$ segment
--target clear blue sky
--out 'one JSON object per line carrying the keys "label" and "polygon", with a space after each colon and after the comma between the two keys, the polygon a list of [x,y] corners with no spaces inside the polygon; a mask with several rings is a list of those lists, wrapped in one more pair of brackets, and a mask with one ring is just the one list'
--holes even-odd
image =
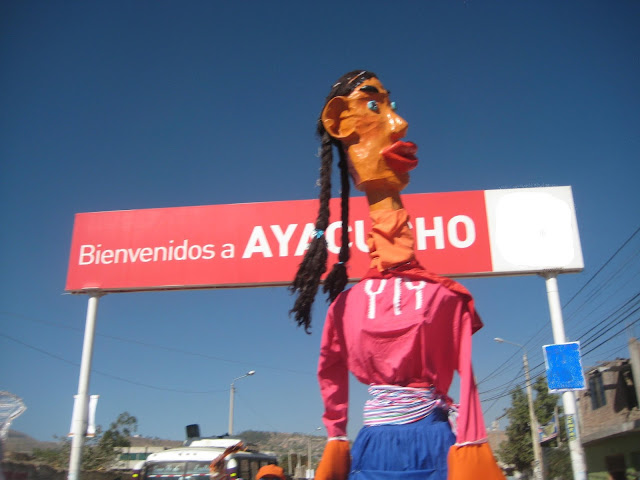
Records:
{"label": "clear blue sky", "polygon": [[[314,123],[330,86],[343,72],[362,67],[377,72],[410,125],[408,138],[418,144],[420,161],[406,193],[420,193],[560,185],[572,185],[585,262],[585,272],[558,278],[569,340],[590,340],[585,365],[627,354],[626,336],[638,332],[637,315],[609,316],[638,291],[638,235],[606,263],[640,225],[640,87],[640,3],[636,1],[509,1],[356,2],[72,1],[56,2],[7,0],[0,4],[0,197],[1,201],[0,388],[22,397],[29,408],[12,426],[43,441],[68,432],[78,380],[87,297],[63,295],[74,213],[81,212],[316,198],[318,163]],[[235,428],[309,433],[321,424],[322,406],[314,373],[325,304],[317,301],[313,334],[308,336],[286,316],[292,300],[284,287],[239,290],[106,295],[100,302],[90,393],[101,395],[96,420],[105,426],[124,410],[138,417],[140,434],[182,440],[185,425],[199,422],[205,435],[226,433],[230,381],[253,368],[258,373],[237,383]],[[496,335],[527,346],[533,367],[542,363],[541,345],[552,342],[544,281],[537,277],[462,280],[475,295],[485,326],[475,337],[474,360],[488,424],[508,406],[508,386],[522,381],[522,366],[517,347],[492,342]],[[350,436],[358,431],[365,388],[353,391]]]}

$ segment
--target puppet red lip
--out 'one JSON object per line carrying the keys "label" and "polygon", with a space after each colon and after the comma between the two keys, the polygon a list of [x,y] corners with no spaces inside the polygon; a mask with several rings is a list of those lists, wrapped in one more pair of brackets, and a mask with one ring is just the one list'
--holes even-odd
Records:
{"label": "puppet red lip", "polygon": [[398,173],[405,173],[415,168],[419,162],[415,155],[417,151],[417,145],[412,142],[406,142],[398,141],[382,150],[382,154],[391,169]]}

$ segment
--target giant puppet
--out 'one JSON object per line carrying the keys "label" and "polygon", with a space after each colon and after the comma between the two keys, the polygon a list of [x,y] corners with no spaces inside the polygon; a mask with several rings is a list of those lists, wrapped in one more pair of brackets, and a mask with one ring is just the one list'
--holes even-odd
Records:
{"label": "giant puppet", "polygon": [[[338,150],[341,182],[342,244],[337,262],[327,276],[323,288],[331,301],[322,337],[318,374],[325,410],[323,417],[329,438],[315,476],[318,480],[418,479],[441,480],[504,479],[489,447],[471,363],[471,335],[483,326],[470,294],[462,285],[431,273],[415,260],[414,240],[400,194],[409,182],[409,171],[417,165],[416,144],[402,141],[409,125],[397,113],[386,89],[373,72],[353,71],[342,76],[333,86],[318,121],[317,130],[321,138],[320,208],[313,237],[291,288],[298,295],[292,311],[298,324],[308,332],[311,322],[311,308],[327,264],[327,243],[324,235],[329,219],[330,181],[334,147]],[[368,198],[372,227],[367,240],[371,258],[371,268],[356,285],[346,290],[349,253],[348,223],[349,177]],[[364,407],[364,424],[351,449],[346,435],[348,402],[348,372],[369,386],[370,397]],[[457,407],[447,395],[455,370],[460,376],[460,401]]]}

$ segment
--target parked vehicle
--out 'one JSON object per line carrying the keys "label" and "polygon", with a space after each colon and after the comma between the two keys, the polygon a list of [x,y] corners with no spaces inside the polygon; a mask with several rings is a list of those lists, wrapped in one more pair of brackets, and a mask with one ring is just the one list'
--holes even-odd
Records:
{"label": "parked vehicle", "polygon": [[134,480],[193,480],[213,478],[223,480],[253,480],[261,467],[268,464],[277,464],[277,456],[249,450],[236,451],[225,456],[216,475],[211,476],[210,466],[213,461],[220,458],[229,449],[242,443],[240,439],[220,438],[198,438],[188,440],[184,446],[150,454],[138,471],[134,471],[133,476]]}

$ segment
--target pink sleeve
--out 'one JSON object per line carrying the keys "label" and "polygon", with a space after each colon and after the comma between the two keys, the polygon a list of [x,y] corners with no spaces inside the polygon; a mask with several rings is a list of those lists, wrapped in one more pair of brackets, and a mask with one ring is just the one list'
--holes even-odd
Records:
{"label": "pink sleeve", "polygon": [[331,305],[326,319],[322,338],[318,370],[318,377],[325,408],[323,419],[329,437],[346,436],[348,409],[348,399],[349,395],[348,374],[345,346],[341,328],[342,316],[335,304],[340,302],[339,299]]}
{"label": "pink sleeve", "polygon": [[457,368],[460,378],[460,404],[457,422],[457,433],[456,444],[474,443],[485,442],[487,438],[486,430],[471,361],[472,355],[472,320],[470,312],[465,309],[458,325],[458,364]]}

